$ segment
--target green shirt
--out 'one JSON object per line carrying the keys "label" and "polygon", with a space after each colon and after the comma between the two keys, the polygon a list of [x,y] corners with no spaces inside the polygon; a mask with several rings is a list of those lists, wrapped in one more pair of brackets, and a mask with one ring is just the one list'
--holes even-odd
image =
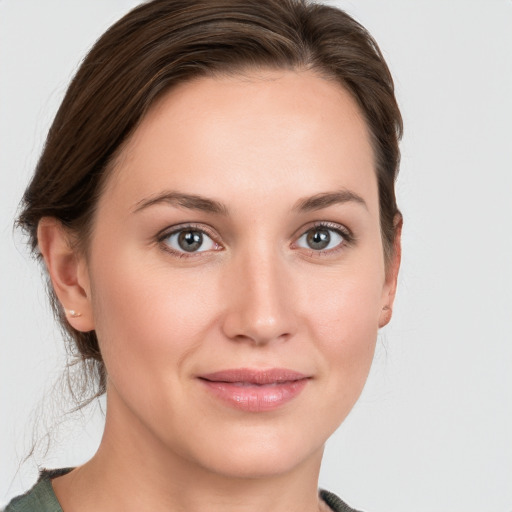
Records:
{"label": "green shirt", "polygon": [[53,470],[42,470],[36,484],[28,491],[24,494],[12,499],[3,512],[63,512],[61,507],[55,495],[51,482],[52,478],[65,474],[74,468],[64,468]]}
{"label": "green shirt", "polygon": [[[53,470],[42,470],[36,484],[28,491],[24,494],[12,499],[3,512],[63,512],[53,490],[51,479],[65,474],[74,468],[64,468]],[[320,490],[319,494],[322,500],[331,508],[333,512],[358,512],[346,504],[334,494],[324,490]]]}

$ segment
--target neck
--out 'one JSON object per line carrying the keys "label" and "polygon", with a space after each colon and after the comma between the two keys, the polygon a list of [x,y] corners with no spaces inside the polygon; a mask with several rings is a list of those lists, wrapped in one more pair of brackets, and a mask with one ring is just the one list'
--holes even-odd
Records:
{"label": "neck", "polygon": [[263,510],[271,512],[317,512],[319,508],[317,489],[322,450],[313,453],[304,461],[290,469],[269,474],[248,474],[243,476],[228,474],[206,467],[166,446],[142,424],[132,418],[128,422],[124,411],[109,401],[104,435],[97,453],[92,459],[69,474],[54,480],[54,488],[63,509],[79,512],[83,510],[110,511],[169,510],[188,512],[232,512],[259,512]]}

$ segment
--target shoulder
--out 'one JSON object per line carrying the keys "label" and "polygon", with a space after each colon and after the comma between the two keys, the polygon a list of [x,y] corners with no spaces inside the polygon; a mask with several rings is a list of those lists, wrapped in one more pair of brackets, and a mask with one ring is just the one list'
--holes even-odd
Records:
{"label": "shoulder", "polygon": [[[2,512],[63,512],[53,490],[51,479],[58,476],[64,475],[74,468],[62,468],[64,469],[46,470],[41,470],[38,481],[32,488],[22,495],[13,498]],[[350,507],[336,495],[326,490],[320,490],[319,494],[324,503],[334,512],[359,512]]]}
{"label": "shoulder", "polygon": [[54,493],[52,488],[51,479],[69,472],[73,468],[63,468],[61,469],[51,470],[41,469],[38,480],[32,488],[22,495],[16,497],[11,500],[2,512],[63,512]]}
{"label": "shoulder", "polygon": [[337,496],[335,494],[325,490],[320,490],[319,493],[320,497],[329,507],[333,512],[361,512],[354,509],[349,506]]}

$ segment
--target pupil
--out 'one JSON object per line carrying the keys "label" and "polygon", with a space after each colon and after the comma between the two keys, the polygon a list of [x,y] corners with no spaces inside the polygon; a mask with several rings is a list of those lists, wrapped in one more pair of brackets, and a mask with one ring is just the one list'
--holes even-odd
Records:
{"label": "pupil", "polygon": [[184,231],[179,234],[178,241],[180,248],[187,252],[191,252],[195,251],[201,247],[203,240],[203,236],[201,232],[195,231]]}
{"label": "pupil", "polygon": [[317,250],[321,250],[328,246],[330,242],[330,234],[328,230],[324,229],[317,229],[309,232],[307,236],[307,242],[309,246],[313,249]]}

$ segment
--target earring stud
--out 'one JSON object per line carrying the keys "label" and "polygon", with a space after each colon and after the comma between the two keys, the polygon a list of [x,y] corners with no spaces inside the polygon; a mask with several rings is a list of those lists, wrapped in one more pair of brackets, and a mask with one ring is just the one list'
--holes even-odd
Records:
{"label": "earring stud", "polygon": [[82,314],[74,310],[68,310],[69,315],[73,318],[81,317],[82,315]]}

